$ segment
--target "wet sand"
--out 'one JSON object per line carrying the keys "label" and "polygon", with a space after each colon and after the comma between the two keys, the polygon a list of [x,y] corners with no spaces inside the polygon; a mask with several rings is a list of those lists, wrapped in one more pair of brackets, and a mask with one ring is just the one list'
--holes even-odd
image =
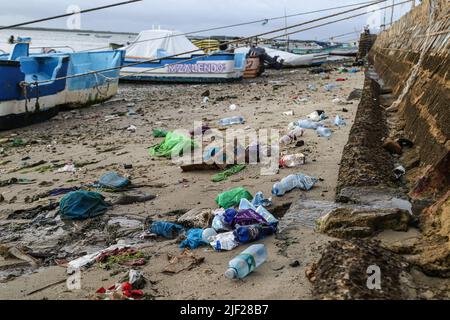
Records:
{"label": "wet sand", "polygon": [[[302,173],[322,179],[311,191],[294,190],[282,197],[275,197],[272,209],[300,200],[334,200],[339,164],[358,105],[357,99],[346,105],[336,105],[331,101],[336,98],[345,100],[352,91],[363,87],[363,72],[339,74],[336,70],[329,74],[330,79],[322,79],[323,75],[309,74],[308,68],[268,72],[261,78],[232,84],[198,85],[148,85],[122,84],[118,96],[106,103],[82,109],[62,112],[56,117],[46,122],[25,128],[0,133],[0,138],[21,138],[26,144],[13,148],[1,146],[0,168],[1,180],[26,178],[32,180],[32,184],[16,184],[0,187],[0,193],[5,199],[0,205],[1,244],[9,246],[31,245],[4,233],[20,222],[6,220],[7,215],[16,210],[49,203],[49,196],[32,202],[33,196],[55,188],[73,187],[96,180],[104,173],[114,171],[130,177],[133,184],[142,186],[132,191],[138,194],[155,194],[158,198],[149,202],[125,206],[113,206],[101,219],[106,220],[119,217],[126,217],[144,222],[146,218],[174,221],[178,212],[184,212],[196,207],[215,209],[217,205],[214,200],[218,194],[233,187],[245,187],[253,194],[261,190],[268,197],[273,184],[289,174]],[[176,242],[168,240],[147,240],[143,251],[148,259],[146,265],[140,268],[151,282],[143,290],[158,299],[300,299],[311,298],[309,282],[305,279],[305,268],[318,258],[320,250],[331,238],[316,233],[312,228],[296,226],[263,241],[268,247],[269,260],[243,281],[229,281],[222,275],[229,260],[247,246],[241,246],[230,252],[216,252],[206,247],[195,250],[195,254],[206,258],[200,266],[172,275],[160,273],[168,262],[167,255],[180,253]],[[315,110],[324,110],[329,118],[324,122],[334,131],[330,138],[318,137],[314,130],[306,130],[303,147],[283,147],[281,151],[287,153],[303,152],[306,156],[306,164],[297,168],[279,170],[278,175],[260,176],[260,165],[248,165],[244,170],[222,182],[215,183],[210,180],[214,172],[184,172],[169,160],[150,156],[147,148],[160,142],[162,138],[153,138],[151,130],[159,128],[170,130],[182,128],[193,130],[193,121],[202,121],[217,129],[220,118],[242,115],[247,122],[234,128],[279,129],[281,134],[288,132],[287,126],[289,122],[301,119]],[[101,286],[108,287],[120,279],[130,268],[118,267],[113,270],[103,270],[95,264],[82,272],[82,290],[68,291],[64,283],[31,295],[25,295],[36,289],[65,278],[66,268],[46,261],[46,265],[32,273],[3,281],[0,285],[0,298],[41,299],[87,299]],[[109,243],[103,235],[83,231],[73,238],[85,238],[85,243],[73,250],[69,258],[106,247]],[[76,173],[55,173],[58,167],[73,161],[78,167]],[[16,170],[24,161],[31,164],[42,160],[47,162],[34,168]],[[334,127],[332,123],[338,113],[347,123],[346,127]],[[210,89],[210,101],[203,105],[201,94]],[[308,102],[297,104],[292,99],[297,96],[306,97]],[[328,92],[322,86],[334,82],[338,87]],[[105,122],[105,116],[119,114],[116,120]],[[318,89],[315,93],[307,89],[308,84],[315,84]],[[108,200],[113,200],[118,194],[104,193]],[[131,125],[137,126],[135,133],[125,130]],[[138,115],[126,115],[130,106]],[[282,115],[289,110],[294,110],[294,116]],[[0,267],[10,262],[0,258]],[[239,106],[233,111],[228,108],[232,104]],[[289,266],[295,261],[300,262],[298,267]],[[124,164],[132,165],[132,169],[125,169]],[[342,77],[348,81],[335,82]]]}

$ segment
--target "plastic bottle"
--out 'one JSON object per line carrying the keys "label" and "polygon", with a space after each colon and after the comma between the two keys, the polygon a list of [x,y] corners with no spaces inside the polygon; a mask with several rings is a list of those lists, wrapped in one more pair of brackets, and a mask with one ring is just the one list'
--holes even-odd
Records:
{"label": "plastic bottle", "polygon": [[202,233],[202,240],[209,243],[212,240],[210,239],[214,237],[218,234],[217,233],[214,228],[206,228],[208,229],[204,229]]}
{"label": "plastic bottle", "polygon": [[233,117],[221,119],[218,124],[224,126],[237,124],[242,124],[245,122],[243,117],[239,116],[235,116]]}
{"label": "plastic bottle", "polygon": [[251,202],[251,204],[255,207],[263,206],[264,207],[270,206],[272,205],[272,201],[271,198],[265,199],[263,193],[261,192],[257,192]]}
{"label": "plastic bottle", "polygon": [[266,226],[255,224],[256,225],[238,226],[234,231],[234,235],[236,240],[240,243],[247,243],[255,241],[263,238],[270,235],[274,234],[276,229],[272,226]]}
{"label": "plastic bottle", "polygon": [[292,189],[297,188],[304,190],[310,190],[318,180],[316,178],[307,176],[303,174],[296,174],[294,175],[290,175],[284,178],[279,182],[274,184],[272,190],[272,194],[277,196],[281,196]]}
{"label": "plastic bottle", "polygon": [[310,120],[299,120],[297,123],[300,128],[309,129],[316,129],[321,125],[317,123]]}
{"label": "plastic bottle", "polygon": [[316,131],[317,134],[322,137],[330,137],[332,135],[332,131],[330,129],[323,126],[321,126],[317,128]]}
{"label": "plastic bottle", "polygon": [[334,125],[337,126],[345,126],[346,124],[345,120],[342,119],[342,117],[341,119],[339,115],[336,115],[334,122]]}
{"label": "plastic bottle", "polygon": [[226,270],[225,275],[226,278],[231,280],[236,278],[241,279],[245,277],[261,265],[267,260],[267,250],[263,244],[256,244],[251,246],[245,250],[240,254],[234,258],[229,262],[229,268]]}
{"label": "plastic bottle", "polygon": [[332,84],[328,84],[324,86],[325,90],[328,91],[329,91],[333,90],[336,86],[337,85],[330,83]]}
{"label": "plastic bottle", "polygon": [[301,153],[296,153],[298,154],[287,155],[283,156],[279,161],[280,166],[286,168],[291,168],[306,164],[305,163],[305,155]]}
{"label": "plastic bottle", "polygon": [[239,206],[239,210],[242,210],[251,209],[258,213],[261,216],[270,224],[274,224],[278,223],[278,220],[267,210],[261,205],[256,208],[255,206],[246,199],[241,199],[240,205]]}

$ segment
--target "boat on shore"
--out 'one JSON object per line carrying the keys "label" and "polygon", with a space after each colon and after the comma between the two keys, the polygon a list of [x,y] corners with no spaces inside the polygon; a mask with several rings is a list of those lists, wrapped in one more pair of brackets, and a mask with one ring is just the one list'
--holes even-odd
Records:
{"label": "boat on shore", "polygon": [[[322,64],[327,61],[328,53],[324,53],[310,54],[300,55],[291,53],[284,51],[278,50],[271,48],[263,47],[268,55],[273,58],[277,57],[282,60],[283,67],[292,68],[296,67],[317,66]],[[249,47],[236,48],[235,52],[243,53],[246,54],[250,51]]]}
{"label": "boat on shore", "polygon": [[[138,81],[172,83],[215,83],[235,81],[242,79],[246,67],[245,54],[238,54],[221,51],[216,51],[206,54],[202,50],[197,47],[182,34],[176,31],[160,30],[150,30],[141,32],[134,42],[122,49],[126,50],[125,66],[121,72],[121,79],[127,81]],[[181,54],[187,52],[192,52],[175,57],[170,56]],[[148,62],[150,59],[155,61]]]}
{"label": "boat on shore", "polygon": [[56,115],[61,107],[80,107],[107,100],[117,93],[120,69],[105,72],[91,73],[83,76],[71,77],[75,75],[122,66],[124,57],[124,51],[120,50],[72,53],[29,54],[29,42],[15,44],[11,53],[0,55],[0,130],[6,130],[21,127],[42,121]]}

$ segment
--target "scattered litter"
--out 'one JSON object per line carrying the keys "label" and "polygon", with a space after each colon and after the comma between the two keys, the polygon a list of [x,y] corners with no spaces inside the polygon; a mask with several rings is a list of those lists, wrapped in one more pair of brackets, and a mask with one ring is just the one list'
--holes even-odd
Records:
{"label": "scattered litter", "polygon": [[196,229],[191,229],[187,231],[186,238],[179,246],[179,248],[184,249],[184,248],[195,249],[203,245],[209,244],[207,242],[203,241],[203,229],[194,228]]}
{"label": "scattered litter", "polygon": [[324,127],[325,126],[321,126],[316,129],[316,131],[317,135],[321,137],[329,137],[333,134],[332,133],[331,129]]}
{"label": "scattered litter", "polygon": [[76,168],[74,164],[66,164],[65,166],[61,168],[56,171],[58,173],[63,173],[68,172],[72,173],[76,172]]}
{"label": "scattered litter", "polygon": [[228,169],[220,173],[214,175],[211,180],[214,182],[220,182],[226,180],[227,180],[227,178],[237,173],[238,173],[246,168],[246,165],[240,164],[239,165],[235,165]]}
{"label": "scattered litter", "polygon": [[127,186],[131,183],[130,180],[114,172],[110,172],[101,176],[98,182],[98,184],[102,187],[104,187],[114,189],[121,189]]}
{"label": "scattered litter", "polygon": [[229,107],[229,110],[233,111],[237,109],[239,107],[235,104],[231,104]]}
{"label": "scattered litter", "polygon": [[155,221],[157,222],[153,222],[150,228],[150,232],[151,232],[159,236],[161,236],[165,238],[172,239],[176,238],[179,234],[183,232],[184,230],[183,226],[174,223],[161,221]]}
{"label": "scattered litter", "polygon": [[131,132],[135,132],[137,129],[137,127],[133,125],[130,125],[126,130]]}
{"label": "scattered litter", "polygon": [[211,241],[210,244],[214,249],[214,250],[219,251],[223,250],[230,251],[237,247],[239,244],[235,239],[234,233],[235,232],[231,231],[229,232],[221,233],[216,235]]}
{"label": "scattered litter", "polygon": [[344,120],[338,115],[337,114],[334,121],[334,125],[337,126],[346,126],[346,124],[345,120]]}
{"label": "scattered litter", "polygon": [[242,116],[235,116],[233,117],[221,119],[219,122],[219,125],[224,126],[239,124],[242,124],[246,122]]}
{"label": "scattered litter", "polygon": [[166,130],[160,129],[153,129],[153,137],[157,138],[160,137],[166,137],[168,133]]}
{"label": "scattered litter", "polygon": [[230,280],[235,279],[240,279],[244,278],[252,272],[267,260],[267,250],[263,244],[257,244],[251,246],[245,250],[240,254],[234,258],[229,262],[228,268],[225,273],[225,277]]}
{"label": "scattered litter", "polygon": [[63,197],[60,202],[60,213],[63,218],[75,220],[91,218],[105,213],[108,209],[108,204],[104,201],[104,197],[100,194],[95,192],[80,190],[78,191],[71,192]]}
{"label": "scattered litter", "polygon": [[294,111],[292,110],[288,110],[290,111],[283,112],[283,115],[289,116],[293,116],[294,115]]}
{"label": "scattered litter", "polygon": [[272,198],[267,198],[269,199],[264,198],[263,192],[257,192],[255,195],[255,196],[251,202],[253,206],[257,207],[259,206],[268,207],[272,205]]}
{"label": "scattered litter", "polygon": [[406,174],[406,170],[403,166],[399,165],[401,166],[397,166],[394,170],[394,172],[393,170],[395,176],[397,180],[401,178],[402,176]]}
{"label": "scattered litter", "polygon": [[236,240],[240,243],[244,243],[242,244],[253,242],[262,239],[267,236],[273,235],[276,229],[272,226],[266,226],[259,224],[252,224],[254,225],[238,226],[233,232]]}
{"label": "scattered litter", "polygon": [[325,90],[327,91],[331,91],[335,88],[338,87],[334,84],[326,84],[324,87]]}
{"label": "scattered litter", "polygon": [[191,250],[186,249],[178,256],[168,256],[169,260],[169,264],[164,268],[163,273],[176,274],[182,271],[186,270],[190,270],[204,262],[205,258],[203,257],[197,257]]}
{"label": "scattered litter", "polygon": [[191,151],[191,149],[195,147],[194,141],[190,138],[186,136],[181,134],[177,134],[173,132],[168,132],[163,142],[149,149],[150,155],[160,157],[165,157],[170,158],[173,156],[179,156],[183,155],[184,151],[187,150]]}
{"label": "scattered litter", "polygon": [[215,200],[218,205],[223,208],[226,209],[239,205],[240,201],[244,198],[248,200],[254,199],[253,198],[253,197],[247,189],[240,187],[236,187],[238,188],[231,189],[218,195]]}
{"label": "scattered litter", "polygon": [[287,192],[292,190],[296,188],[308,191],[318,182],[318,179],[313,177],[307,176],[303,174],[294,174],[286,177],[281,180],[281,181],[274,184],[272,190],[272,194],[278,196],[283,196]]}
{"label": "scattered litter", "polygon": [[305,164],[306,158],[304,154],[302,153],[296,153],[298,154],[286,155],[280,158],[279,163],[280,167],[283,168],[293,168]]}

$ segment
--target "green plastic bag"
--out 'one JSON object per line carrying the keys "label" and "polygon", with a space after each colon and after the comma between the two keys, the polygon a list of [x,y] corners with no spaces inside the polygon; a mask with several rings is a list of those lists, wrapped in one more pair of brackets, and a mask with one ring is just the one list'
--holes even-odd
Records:
{"label": "green plastic bag", "polygon": [[153,129],[153,137],[157,138],[160,137],[165,137],[167,136],[168,132],[162,129]]}
{"label": "green plastic bag", "polygon": [[242,187],[238,187],[238,188],[231,189],[218,195],[216,199],[215,200],[218,205],[223,208],[226,209],[239,205],[240,201],[244,198],[248,200],[252,200],[253,198],[249,191]]}
{"label": "green plastic bag", "polygon": [[164,157],[171,158],[172,155],[183,156],[183,150],[191,150],[196,146],[193,140],[186,136],[178,134],[172,132],[168,132],[163,142],[149,149],[150,155],[160,157]]}
{"label": "green plastic bag", "polygon": [[241,171],[246,168],[246,165],[240,164],[242,165],[236,165],[224,171],[214,175],[212,178],[213,183],[214,182],[218,182],[226,180],[228,177],[233,175]]}

